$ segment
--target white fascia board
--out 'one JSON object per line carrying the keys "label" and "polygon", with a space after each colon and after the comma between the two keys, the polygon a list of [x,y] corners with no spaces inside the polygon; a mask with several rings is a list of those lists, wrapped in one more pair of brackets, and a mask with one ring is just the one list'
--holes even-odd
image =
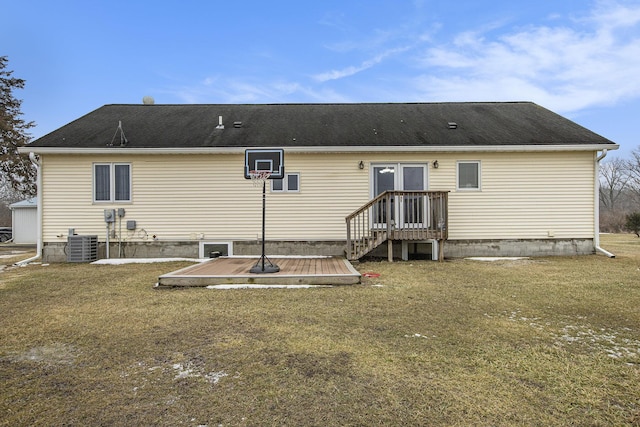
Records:
{"label": "white fascia board", "polygon": [[[574,144],[570,145],[497,145],[475,146],[343,146],[281,147],[290,153],[353,153],[416,152],[435,153],[480,152],[551,152],[574,151],[590,151],[615,150],[619,149],[619,144]],[[114,147],[92,148],[44,147],[31,147],[27,145],[18,148],[19,153],[26,154],[32,152],[36,154],[70,154],[83,155],[96,154],[123,155],[144,154],[166,155],[189,154],[244,154],[245,149],[262,149],[267,147],[196,147],[182,148],[178,147],[164,148],[119,148]]]}

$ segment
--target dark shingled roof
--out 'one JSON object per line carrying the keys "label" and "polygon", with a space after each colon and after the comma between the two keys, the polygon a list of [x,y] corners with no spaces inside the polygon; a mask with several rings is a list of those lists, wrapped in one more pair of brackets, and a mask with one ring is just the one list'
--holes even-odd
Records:
{"label": "dark shingled roof", "polygon": [[[126,147],[144,148],[243,147],[321,147],[412,146],[427,147],[450,146],[482,146],[616,144],[611,141],[561,116],[530,102],[474,103],[373,103],[351,104],[247,104],[175,105],[106,105],[72,122],[33,142],[32,147],[97,148],[120,144],[120,134],[116,132],[120,121],[127,140]],[[225,129],[216,129],[221,115]]]}

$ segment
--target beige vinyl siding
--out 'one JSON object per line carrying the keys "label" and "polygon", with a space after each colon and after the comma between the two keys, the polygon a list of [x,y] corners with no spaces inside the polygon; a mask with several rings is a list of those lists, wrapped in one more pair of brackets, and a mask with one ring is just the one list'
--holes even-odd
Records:
{"label": "beige vinyl siding", "polygon": [[[159,240],[193,240],[203,236],[207,240],[243,239],[250,240],[256,239],[261,235],[262,191],[243,178],[243,155],[130,156],[125,159],[131,165],[132,187],[132,201],[127,203],[92,203],[92,166],[94,162],[125,162],[124,156],[103,157],[79,156],[67,157],[48,155],[43,160],[43,183],[44,205],[43,236],[45,241],[64,241],[69,228],[75,228],[77,234],[97,234],[102,241],[106,234],[106,225],[103,220],[103,209],[123,207],[127,211],[123,223],[123,238],[131,241],[151,239],[154,234]],[[300,193],[271,193],[267,183],[267,238],[278,240],[327,240],[344,239],[346,215],[368,200],[368,172],[357,167],[362,156],[348,155],[302,155],[290,154],[285,157],[286,171],[300,172]],[[126,231],[126,220],[136,220],[138,230],[134,233]]]}
{"label": "beige vinyl siding", "polygon": [[524,239],[563,238],[592,238],[594,233],[594,154],[588,152],[562,153],[501,153],[447,157],[447,161],[440,161],[440,168],[432,171],[431,189],[450,189],[456,178],[456,160],[479,160],[481,164],[481,191],[453,190],[449,197],[449,239]]}
{"label": "beige vinyl siding", "polygon": [[92,215],[103,212],[92,206],[92,162],[88,159],[81,159],[76,157],[64,159],[57,156],[41,156],[42,189],[39,189],[39,194],[42,212],[42,233],[44,242],[65,241],[69,228],[74,228],[82,234],[97,234],[96,222]]}
{"label": "beige vinyl siding", "polygon": [[[440,154],[374,153],[349,154],[345,153],[301,154],[285,152],[285,172],[300,174],[300,192],[271,193],[267,187],[267,240],[345,240],[345,216],[370,199],[370,167],[372,163],[406,163],[427,165],[429,190],[450,190],[449,219],[449,238],[454,239],[512,239],[547,238],[551,231],[556,238],[593,238],[593,152]],[[131,241],[150,240],[154,234],[160,240],[255,240],[261,235],[262,191],[243,178],[243,154],[201,155],[72,156],[42,155],[43,193],[43,237],[45,242],[64,242],[69,228],[75,228],[77,234],[96,234],[102,242],[106,233],[103,209],[123,207],[126,211],[121,230],[123,239]],[[132,201],[125,203],[94,203],[92,192],[92,165],[96,162],[126,162],[131,164]],[[459,159],[481,161],[481,191],[456,191],[456,163]],[[136,220],[136,232],[126,232],[126,220]],[[438,160],[440,168],[432,169],[433,160]],[[365,169],[357,167],[364,160]]]}

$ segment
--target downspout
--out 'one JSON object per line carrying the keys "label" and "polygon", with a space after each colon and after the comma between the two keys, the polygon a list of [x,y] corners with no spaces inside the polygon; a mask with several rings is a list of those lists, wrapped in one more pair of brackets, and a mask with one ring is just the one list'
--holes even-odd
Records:
{"label": "downspout", "polygon": [[42,184],[41,163],[35,153],[29,152],[29,158],[36,169],[37,173],[37,192],[36,199],[37,203],[36,207],[37,211],[37,241],[36,254],[35,256],[18,262],[13,265],[23,266],[40,258],[42,253],[42,201],[41,192]]}
{"label": "downspout", "polygon": [[606,157],[608,150],[603,148],[602,154],[595,159],[595,166],[594,168],[595,172],[594,195],[594,243],[595,251],[602,253],[610,258],[615,258],[615,255],[600,247],[600,240],[599,236],[600,232],[599,225],[599,211],[600,213],[599,204],[600,206],[599,197],[599,189],[600,185],[599,178],[599,167],[600,161]]}

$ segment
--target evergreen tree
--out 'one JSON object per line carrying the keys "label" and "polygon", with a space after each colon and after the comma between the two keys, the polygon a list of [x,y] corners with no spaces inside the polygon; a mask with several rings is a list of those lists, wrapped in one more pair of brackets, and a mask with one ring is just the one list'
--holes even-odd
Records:
{"label": "evergreen tree", "polygon": [[628,215],[627,215],[626,219],[626,223],[625,227],[630,231],[637,235],[639,238],[640,236],[640,212],[635,212]]}
{"label": "evergreen tree", "polygon": [[14,97],[13,90],[24,88],[25,80],[12,77],[13,71],[7,71],[8,58],[0,55],[0,174],[12,189],[26,196],[32,196],[36,194],[36,171],[26,155],[18,153],[18,148],[30,142],[30,135],[27,131],[36,124],[32,122],[25,122],[22,118],[21,105],[22,101]]}

